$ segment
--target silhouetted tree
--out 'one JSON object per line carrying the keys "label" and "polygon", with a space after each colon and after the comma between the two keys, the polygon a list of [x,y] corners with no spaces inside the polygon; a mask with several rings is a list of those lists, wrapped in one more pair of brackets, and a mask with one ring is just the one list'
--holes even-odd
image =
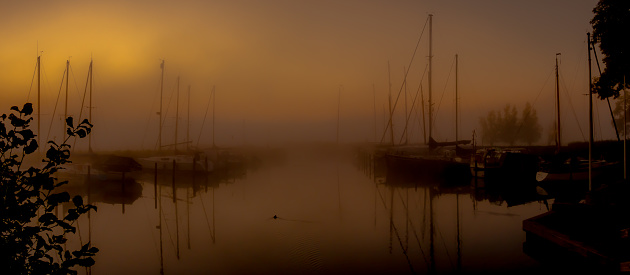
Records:
{"label": "silhouetted tree", "polygon": [[598,97],[602,99],[610,97],[618,98],[623,87],[625,75],[626,80],[630,80],[630,1],[624,0],[601,0],[593,10],[594,16],[591,22],[593,29],[593,39],[599,43],[599,47],[604,56],[602,60],[605,65],[605,67],[600,77],[595,79],[593,86],[593,92],[598,94]]}
{"label": "silhouetted tree", "polygon": [[528,146],[536,142],[540,139],[542,132],[542,126],[538,123],[538,119],[536,110],[532,108],[531,103],[527,102],[525,107],[523,110],[520,125],[520,129],[518,133],[519,140],[525,142]]}
{"label": "silhouetted tree", "polygon": [[0,228],[0,268],[3,274],[77,274],[72,268],[76,266],[90,266],[94,264],[92,257],[99,250],[88,243],[75,251],[66,250],[67,235],[76,233],[74,222],[83,214],[97,207],[84,204],[81,196],[75,196],[71,202],[75,205],[59,218],[54,212],[59,204],[70,201],[70,194],[56,191],[58,187],[67,183],[67,181],[59,181],[54,175],[64,163],[69,163],[70,145],[66,144],[70,137],[86,137],[90,132],[92,126],[86,119],[74,128],[72,116],[66,119],[68,138],[61,145],[49,140],[49,147],[42,161],[42,168],[25,166],[23,162],[26,156],[35,152],[39,146],[33,133],[29,128],[29,124],[32,120],[32,104],[26,103],[21,110],[15,106],[11,107],[12,114],[0,116]]}
{"label": "silhouetted tree", "polygon": [[499,132],[498,134],[499,128],[498,119],[495,111],[489,111],[487,117],[480,117],[480,122],[482,130],[481,136],[482,142],[486,143],[486,142],[492,146],[496,142],[499,140]]}
{"label": "silhouetted tree", "polygon": [[510,106],[508,103],[504,108],[502,113],[499,113],[499,118],[500,132],[499,136],[500,140],[509,144],[513,145],[517,139],[518,123],[518,113],[515,106]]}
{"label": "silhouetted tree", "polygon": [[536,112],[528,102],[522,114],[522,118],[519,118],[517,110],[515,106],[507,105],[500,111],[489,111],[487,116],[479,118],[482,130],[482,141],[492,146],[496,142],[501,142],[513,145],[518,141],[522,141],[528,144],[532,144],[540,139],[542,128],[539,124]]}

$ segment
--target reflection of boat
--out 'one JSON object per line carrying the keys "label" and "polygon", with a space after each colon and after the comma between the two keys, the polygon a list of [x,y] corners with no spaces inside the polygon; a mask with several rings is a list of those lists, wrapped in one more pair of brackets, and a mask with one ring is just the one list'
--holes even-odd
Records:
{"label": "reflection of boat", "polygon": [[538,168],[538,157],[532,154],[528,154],[526,149],[518,148],[485,148],[478,150],[471,158],[470,169],[473,176],[479,178],[483,178],[487,181],[500,180],[506,180],[533,181],[536,172]]}

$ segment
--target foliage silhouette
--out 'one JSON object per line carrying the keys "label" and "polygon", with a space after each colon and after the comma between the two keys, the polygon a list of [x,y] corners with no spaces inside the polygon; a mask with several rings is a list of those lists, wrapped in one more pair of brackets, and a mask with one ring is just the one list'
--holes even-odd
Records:
{"label": "foliage silhouette", "polygon": [[536,110],[532,108],[530,103],[527,103],[522,113],[522,117],[519,119],[517,110],[515,106],[506,105],[502,110],[496,111],[492,110],[484,117],[480,117],[480,124],[482,128],[482,142],[491,145],[491,146],[498,142],[503,142],[513,146],[518,140],[530,145],[540,139],[542,128],[539,124]]}
{"label": "foliage silhouette", "polygon": [[57,206],[71,200],[69,192],[57,192],[57,188],[67,183],[67,181],[59,181],[53,174],[61,169],[63,164],[70,163],[70,146],[66,142],[72,137],[85,137],[90,133],[92,126],[86,119],[75,127],[71,116],[66,119],[68,137],[60,144],[48,140],[49,146],[42,161],[43,168],[29,167],[23,163],[27,155],[35,153],[39,146],[32,130],[28,130],[33,110],[31,103],[26,103],[21,110],[16,106],[11,107],[12,114],[0,116],[0,231],[0,263],[3,273],[16,274],[77,274],[73,267],[77,266],[88,267],[94,264],[93,256],[99,251],[96,247],[91,247],[89,243],[82,245],[80,249],[74,251],[66,250],[67,235],[77,232],[74,224],[81,215],[97,208],[92,205],[84,204],[82,197],[76,196],[72,198],[73,208],[69,208],[62,218],[54,214]]}
{"label": "foliage silhouette", "polygon": [[593,92],[597,94],[600,99],[612,97],[617,99],[624,85],[624,76],[627,83],[630,82],[630,35],[628,31],[630,28],[630,1],[614,0],[600,0],[597,5],[593,10],[594,16],[591,22],[593,29],[593,40],[599,43],[599,47],[604,57],[602,60],[605,65],[604,71],[602,72],[600,77],[596,78],[593,84]]}

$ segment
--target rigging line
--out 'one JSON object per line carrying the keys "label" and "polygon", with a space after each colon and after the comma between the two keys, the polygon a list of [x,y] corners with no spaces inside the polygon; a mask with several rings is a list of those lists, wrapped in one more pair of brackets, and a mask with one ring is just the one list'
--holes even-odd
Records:
{"label": "rigging line", "polygon": [[562,74],[560,74],[561,83],[562,83],[565,89],[564,92],[567,99],[568,99],[569,105],[573,114],[574,118],[576,121],[580,132],[584,141],[587,141],[585,136],[580,125],[574,106],[573,106],[571,98],[568,92],[567,86],[565,82]]}
{"label": "rigging line", "polygon": [[403,132],[401,136],[399,144],[402,143],[402,140],[405,135],[407,132],[408,127],[409,123],[409,120],[413,112],[414,108],[420,89],[423,82],[422,82],[424,78],[426,71],[427,73],[428,64],[427,64],[424,71],[420,82],[418,86],[418,88],[416,94],[413,99],[411,109],[407,115],[405,127]]}
{"label": "rigging line", "polygon": [[[543,84],[543,85],[539,91],[539,92],[531,105],[532,109],[535,110],[534,108],[535,104],[539,98],[547,83],[551,77],[555,72],[555,66],[554,66],[547,78]],[[524,123],[524,121],[519,122],[519,126],[516,132],[516,134],[517,136],[520,132]]]}
{"label": "rigging line", "polygon": [[[175,250],[176,248],[176,246],[171,235],[171,232],[168,225],[168,222],[165,222],[167,234],[168,235],[172,245]],[[163,208],[163,206],[160,211],[163,216],[164,216],[164,220],[166,221],[166,217]],[[177,218],[175,221],[177,222]]]}
{"label": "rigging line", "polygon": [[[154,93],[153,99],[152,102],[151,107],[149,110],[149,114],[147,120],[145,124],[145,127],[141,143],[141,148],[144,148],[144,146],[148,130],[151,120],[151,118],[153,115],[156,99],[156,94],[158,94],[159,93]],[[153,148],[157,148],[158,141],[156,139],[155,147]]]}
{"label": "rigging line", "polygon": [[74,83],[75,85],[75,90],[77,94],[77,96],[81,96],[80,95],[77,82],[76,79],[77,79],[74,74],[72,65],[70,65],[70,73],[72,74]]}
{"label": "rigging line", "polygon": [[449,80],[453,70],[453,68],[455,64],[455,58],[453,58],[453,63],[452,61],[451,67],[448,74],[442,94],[438,103],[438,105],[434,115],[433,118],[432,124],[435,125],[437,115],[439,111],[440,106],[444,96],[446,89],[448,86]]}
{"label": "rigging line", "polygon": [[[158,245],[159,245],[155,240],[155,234],[154,230],[151,230],[157,228],[154,226],[149,226],[152,237],[152,239],[157,257],[159,257],[159,253],[156,251],[159,249]],[[152,224],[152,221],[147,213],[149,212],[148,210],[147,203],[145,203],[149,200],[143,200],[143,202],[142,204],[144,208],[145,212],[145,217],[147,221],[146,225],[147,224],[148,225]],[[146,184],[143,181],[141,184],[144,190]],[[151,198],[149,197],[141,196],[144,198]]]}
{"label": "rigging line", "polygon": [[[85,100],[88,88],[90,76],[91,76],[91,65],[88,70],[88,72],[85,86],[82,102],[78,119],[78,123],[81,123],[83,108],[84,108]],[[72,149],[73,153],[75,148],[76,148],[76,144],[77,140],[75,137],[74,140]],[[75,80],[75,87],[76,85],[76,78]],[[77,90],[78,92],[78,87]]]}
{"label": "rigging line", "polygon": [[[610,102],[610,97],[607,97],[606,99],[612,120],[613,127],[614,127],[617,139],[617,141],[620,141],[619,133],[613,113]],[[599,62],[597,54],[595,50],[593,49],[594,54],[596,62],[600,76],[600,78],[602,73],[601,71],[600,62]]]}
{"label": "rigging line", "polygon": [[47,134],[46,140],[51,140],[49,139],[51,128],[52,130],[52,126],[54,119],[54,118],[59,100],[61,93],[61,92],[63,85],[64,82],[63,81],[65,78],[66,73],[66,69],[64,69],[60,86],[57,99],[55,105],[51,118],[51,121],[49,126],[49,130]]}
{"label": "rigging line", "polygon": [[[416,54],[418,48],[421,40],[426,29],[426,27],[429,21],[429,17],[428,16],[419,38],[415,47],[411,58],[408,66],[406,67],[408,68],[403,80],[403,84],[401,84],[396,100],[392,109],[390,113],[390,116],[392,116],[397,105],[401,93],[403,89],[403,85],[405,82]],[[391,120],[389,120],[385,128],[380,142],[382,143],[384,139],[387,132],[387,129],[392,126],[391,124]]]}
{"label": "rigging line", "polygon": [[202,196],[199,196],[202,206],[202,207],[204,214],[205,219],[208,227],[208,232],[209,230],[211,238],[214,242],[215,240],[215,235],[212,229],[208,219],[208,215],[205,206]]}
{"label": "rigging line", "polygon": [[532,104],[532,107],[534,107],[539,98],[543,91],[546,86],[547,83],[553,74],[554,74],[555,70],[555,65],[554,67],[549,74],[548,77],[543,84],[543,85],[539,91]]}
{"label": "rigging line", "polygon": [[214,96],[215,91],[215,87],[213,84],[213,87],[211,91],[210,97],[207,104],[206,109],[202,122],[200,132],[198,138],[197,144],[197,148],[199,148],[199,145],[203,131],[203,127],[204,127],[210,105],[211,102]]}
{"label": "rigging line", "polygon": [[575,66],[575,71],[573,77],[572,85],[569,90],[575,91],[575,85],[582,85],[582,83],[577,84],[578,74],[579,76],[580,69],[584,69],[586,66],[586,60],[585,62],[586,57],[582,54],[586,49],[586,42],[585,40],[582,48],[581,48],[579,52],[576,52],[577,56],[576,58],[573,58],[578,60],[578,64],[584,64],[581,66]]}
{"label": "rigging line", "polygon": [[[419,248],[423,257],[423,259],[427,265],[428,266],[429,264],[429,260],[428,262],[427,257],[423,249],[422,248],[421,242],[418,236],[414,225],[412,220],[408,219],[407,220],[412,228],[412,232],[413,232],[417,242]],[[398,190],[398,194],[405,209],[406,210],[408,210],[408,204],[405,204],[401,194],[400,191],[401,190]]]}
{"label": "rigging line", "polygon": [[[84,108],[85,100],[87,93],[89,84],[89,80],[91,75],[91,66],[88,70],[88,72],[85,86],[82,102],[78,119],[79,123],[81,121],[83,109]],[[76,85],[76,81],[75,79],[75,83]]]}
{"label": "rigging line", "polygon": [[437,230],[439,234],[442,241],[442,243],[445,249],[445,252],[447,255],[449,262],[450,263],[452,268],[456,267],[455,266],[455,263],[454,265],[453,260],[449,252],[449,250],[447,246],[446,247],[446,242],[444,238],[441,230]]}
{"label": "rigging line", "polygon": [[[172,98],[173,98],[173,94],[175,93],[175,86],[173,86],[172,91],[170,95],[169,99],[167,103],[166,109],[164,114],[163,117],[162,121],[160,121],[160,127],[164,127],[167,116],[165,115],[169,113],[168,112]],[[166,145],[161,145],[164,146]],[[159,147],[158,149],[160,149]]]}
{"label": "rigging line", "polygon": [[27,96],[27,100],[26,101],[28,102],[30,98],[30,93],[31,93],[34,81],[34,78],[36,74],[38,65],[36,60],[34,68],[34,70],[30,86],[28,92]]}

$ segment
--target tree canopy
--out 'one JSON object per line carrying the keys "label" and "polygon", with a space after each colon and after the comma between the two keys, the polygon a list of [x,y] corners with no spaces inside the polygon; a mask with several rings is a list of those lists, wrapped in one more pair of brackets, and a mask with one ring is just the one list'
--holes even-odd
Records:
{"label": "tree canopy", "polygon": [[531,103],[527,103],[519,119],[516,107],[508,104],[502,109],[498,111],[489,111],[486,117],[480,117],[480,123],[482,130],[482,141],[491,145],[500,142],[513,145],[517,142],[522,142],[530,145],[539,140],[541,136],[542,128],[538,122],[536,110],[532,108]]}
{"label": "tree canopy", "polygon": [[593,84],[593,92],[597,94],[600,99],[612,97],[617,98],[623,88],[625,75],[626,81],[630,83],[630,1],[624,0],[601,0],[593,10],[594,16],[591,22],[593,29],[593,40],[598,43],[601,51],[604,56],[602,60],[605,66],[600,76],[596,78]]}

